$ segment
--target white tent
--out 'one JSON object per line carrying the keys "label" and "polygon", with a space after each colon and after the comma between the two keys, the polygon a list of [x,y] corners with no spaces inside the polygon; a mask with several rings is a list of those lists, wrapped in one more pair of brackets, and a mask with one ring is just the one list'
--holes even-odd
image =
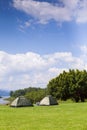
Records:
{"label": "white tent", "polygon": [[12,102],[10,106],[15,107],[20,107],[29,106],[33,106],[31,102],[29,102],[31,101],[27,99],[23,96],[20,96],[18,97]]}
{"label": "white tent", "polygon": [[39,105],[44,106],[54,105],[58,105],[56,98],[55,98],[50,95],[49,95],[45,97],[41,100]]}

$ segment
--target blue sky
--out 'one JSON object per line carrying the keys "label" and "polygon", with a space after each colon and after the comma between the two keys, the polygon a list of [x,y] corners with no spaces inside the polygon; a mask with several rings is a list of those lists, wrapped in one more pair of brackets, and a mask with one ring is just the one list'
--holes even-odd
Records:
{"label": "blue sky", "polygon": [[1,68],[0,73],[0,78],[1,76],[0,83],[1,89],[7,89],[12,90],[31,86],[38,87],[45,87],[51,78],[53,78],[57,75],[64,70],[68,71],[68,69],[77,69],[75,68],[82,69],[87,69],[87,63],[86,59],[87,51],[87,0],[71,0],[73,1],[67,0],[0,0],[0,64]]}

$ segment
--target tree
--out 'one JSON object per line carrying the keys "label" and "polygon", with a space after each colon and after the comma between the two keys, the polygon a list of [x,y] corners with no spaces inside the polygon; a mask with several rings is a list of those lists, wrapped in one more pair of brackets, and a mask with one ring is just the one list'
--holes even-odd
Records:
{"label": "tree", "polygon": [[10,96],[12,97],[16,97],[15,98],[19,96],[24,96],[25,95],[25,91],[22,89],[18,89],[20,90],[12,91],[10,92]]}
{"label": "tree", "polygon": [[34,103],[39,102],[45,95],[46,97],[45,89],[39,89],[36,91],[27,92],[25,96],[31,100],[33,104]]}
{"label": "tree", "polygon": [[85,70],[81,71],[77,69],[78,70],[69,70],[69,72],[65,72],[65,71],[55,78],[49,81],[48,86],[47,84],[47,89],[49,93],[50,94],[54,96],[59,99],[59,98],[63,100],[68,100],[66,99],[70,98],[74,99],[77,103],[79,101],[84,102],[85,100],[86,97],[87,99],[87,72]]}
{"label": "tree", "polygon": [[32,102],[33,103],[38,102],[45,96],[46,96],[47,93],[46,88],[41,89],[43,88],[28,87],[30,88],[20,89],[15,91],[11,91],[10,94],[11,97],[14,98],[18,97],[19,96],[25,96],[31,100]]}

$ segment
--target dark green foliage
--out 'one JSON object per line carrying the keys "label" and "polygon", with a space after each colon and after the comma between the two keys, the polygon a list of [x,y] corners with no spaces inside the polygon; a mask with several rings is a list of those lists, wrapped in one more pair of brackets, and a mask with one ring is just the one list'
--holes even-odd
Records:
{"label": "dark green foliage", "polygon": [[46,92],[47,94],[45,87],[44,89],[40,88],[28,87],[30,88],[20,89],[15,91],[11,91],[10,94],[11,97],[15,97],[15,98],[19,96],[24,96],[30,99],[32,102],[33,103],[39,102],[45,95],[46,97]]}
{"label": "dark green foliage", "polygon": [[10,92],[10,96],[15,97],[16,99],[16,97],[25,95],[26,91],[21,89],[20,90],[12,91]]}
{"label": "dark green foliage", "polygon": [[32,92],[27,92],[25,96],[30,99],[33,103],[39,102],[46,94],[46,93],[45,89],[40,89],[39,87],[39,89],[31,91]]}
{"label": "dark green foliage", "polygon": [[72,98],[74,101],[79,102],[79,101],[84,102],[87,97],[87,73],[84,69],[83,71],[77,70],[69,70],[69,72],[62,71],[64,72],[62,73],[58,76],[50,81],[49,82],[47,86],[47,89],[49,93],[50,94],[54,96],[59,99],[59,98],[63,100],[68,100],[66,99]]}

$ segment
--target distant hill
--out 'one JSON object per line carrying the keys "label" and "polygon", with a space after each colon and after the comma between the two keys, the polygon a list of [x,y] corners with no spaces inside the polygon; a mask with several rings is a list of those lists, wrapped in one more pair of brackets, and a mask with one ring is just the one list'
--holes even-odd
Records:
{"label": "distant hill", "polygon": [[0,94],[1,98],[3,96],[9,96],[9,93],[11,92],[4,90],[0,90]]}

